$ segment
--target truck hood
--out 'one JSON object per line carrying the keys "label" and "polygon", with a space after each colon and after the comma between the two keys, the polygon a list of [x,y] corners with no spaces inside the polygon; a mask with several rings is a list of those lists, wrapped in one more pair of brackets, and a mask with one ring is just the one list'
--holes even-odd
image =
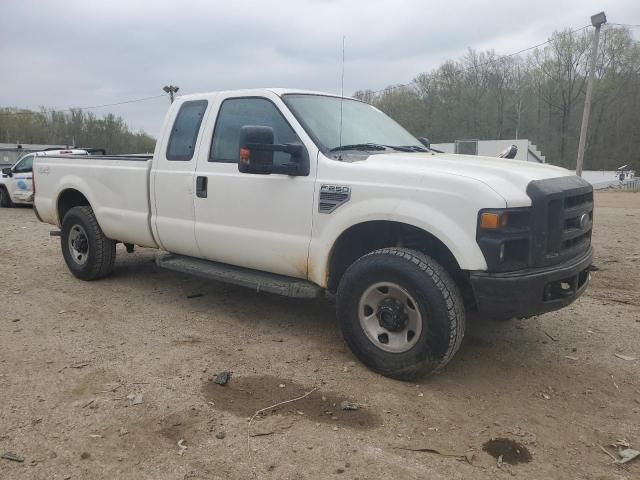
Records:
{"label": "truck hood", "polygon": [[531,205],[531,200],[526,193],[528,184],[533,180],[570,176],[574,173],[561,167],[518,160],[465,155],[430,153],[392,153],[371,155],[364,163],[374,169],[387,169],[411,171],[415,174],[427,179],[433,173],[459,176],[473,179],[483,183],[493,190],[504,199],[508,207],[525,207]]}

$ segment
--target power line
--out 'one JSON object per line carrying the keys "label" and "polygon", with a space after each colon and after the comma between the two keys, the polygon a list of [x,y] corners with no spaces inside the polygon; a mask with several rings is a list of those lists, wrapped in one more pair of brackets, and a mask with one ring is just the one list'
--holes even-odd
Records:
{"label": "power line", "polygon": [[70,112],[74,110],[87,110],[108,107],[116,106],[126,104],[134,103],[158,98],[167,96],[165,94],[161,94],[159,95],[123,101],[114,103],[98,105],[79,107],[71,107],[63,109],[58,109],[42,111],[30,111],[8,112],[0,112],[0,115],[20,115],[43,114],[62,112]]}
{"label": "power line", "polygon": [[[555,39],[551,38],[546,41],[509,54],[501,55],[496,58],[474,66],[476,68],[488,65],[520,54],[540,47],[550,43]],[[392,85],[382,89],[370,92],[375,95],[376,94],[389,90],[406,87],[417,83],[414,79],[412,81],[404,84]],[[561,33],[561,35],[566,35],[576,33],[590,27],[592,25],[586,25],[584,26],[565,33]],[[462,68],[462,71],[468,71],[471,67],[466,68]]]}

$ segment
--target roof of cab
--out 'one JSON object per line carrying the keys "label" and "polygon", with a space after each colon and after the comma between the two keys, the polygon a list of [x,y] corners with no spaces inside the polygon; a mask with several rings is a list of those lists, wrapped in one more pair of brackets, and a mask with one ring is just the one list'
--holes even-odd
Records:
{"label": "roof of cab", "polygon": [[37,152],[36,153],[37,156],[45,156],[52,155],[69,154],[75,155],[82,154],[88,154],[87,150],[83,149],[78,149],[68,148],[70,149],[65,149],[49,150]]}
{"label": "roof of cab", "polygon": [[[193,94],[181,95],[177,98],[184,100],[188,100],[201,98],[204,96],[223,94],[227,95],[231,94],[239,96],[251,96],[260,95],[269,92],[273,93],[279,96],[282,96],[286,94],[302,94],[326,96],[341,98],[341,96],[336,94],[324,92],[300,89],[276,88],[256,88],[254,89],[242,89],[205,92]],[[349,99],[352,97],[344,96],[345,99]]]}

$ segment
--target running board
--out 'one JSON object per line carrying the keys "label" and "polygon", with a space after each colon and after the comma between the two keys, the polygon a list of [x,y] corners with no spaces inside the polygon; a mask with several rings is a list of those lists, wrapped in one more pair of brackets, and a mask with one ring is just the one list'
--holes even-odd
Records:
{"label": "running board", "polygon": [[159,267],[178,272],[184,273],[254,289],[258,292],[262,291],[297,298],[317,298],[324,295],[324,289],[312,283],[305,280],[264,272],[186,256],[171,254],[158,254],[155,259],[156,263]]}

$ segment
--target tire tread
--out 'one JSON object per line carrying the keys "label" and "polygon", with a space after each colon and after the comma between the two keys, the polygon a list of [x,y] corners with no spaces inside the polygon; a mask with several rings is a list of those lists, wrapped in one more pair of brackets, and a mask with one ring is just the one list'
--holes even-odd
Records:
{"label": "tire tread", "polygon": [[[463,299],[457,286],[449,274],[442,266],[429,256],[419,251],[406,248],[394,247],[388,247],[368,253],[354,262],[353,266],[375,257],[384,256],[398,257],[412,264],[431,279],[435,286],[441,293],[446,305],[449,324],[449,341],[445,353],[435,368],[428,359],[393,371],[384,371],[385,375],[401,380],[412,380],[425,375],[438,372],[454,357],[462,342],[465,330],[465,311]],[[341,282],[348,276],[348,270]]]}
{"label": "tire tread", "polygon": [[13,203],[9,194],[8,190],[4,186],[0,186],[0,207],[6,208],[10,208],[13,207]]}
{"label": "tire tread", "polygon": [[[63,229],[68,217],[76,214],[85,220],[90,231],[86,233],[93,237],[95,241],[94,257],[90,259],[91,263],[91,267],[88,273],[78,277],[88,281],[100,279],[109,275],[113,270],[116,256],[115,241],[107,238],[104,234],[98,223],[94,213],[90,206],[78,206],[70,209],[65,216],[63,223]],[[67,248],[63,244],[62,249]],[[74,271],[74,275],[78,276]]]}

